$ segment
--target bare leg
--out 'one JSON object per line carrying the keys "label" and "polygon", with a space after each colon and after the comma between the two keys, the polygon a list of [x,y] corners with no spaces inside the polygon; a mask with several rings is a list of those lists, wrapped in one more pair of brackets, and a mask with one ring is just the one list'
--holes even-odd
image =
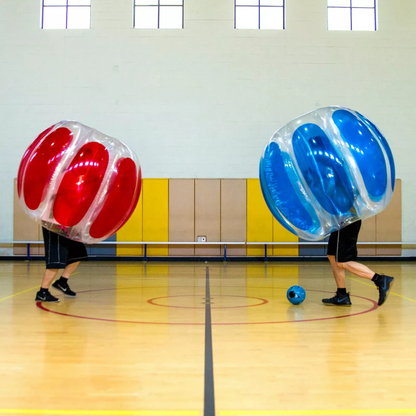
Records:
{"label": "bare leg", "polygon": [[322,298],[322,302],[326,305],[341,306],[347,306],[347,307],[351,306],[351,303],[349,295],[346,291],[345,280],[345,268],[341,267],[341,263],[336,262],[335,255],[327,255],[330,262],[334,278],[337,286],[337,290],[335,296],[331,298],[323,299]]}
{"label": "bare leg", "polygon": [[48,289],[53,280],[54,280],[59,269],[46,269],[42,282],[41,287],[44,289]]}
{"label": "bare leg", "polygon": [[348,261],[350,262],[341,263],[337,263],[337,265],[341,268],[346,270],[358,276],[363,278],[370,279],[370,280],[374,277],[375,273],[375,272],[370,269],[366,266],[360,263],[353,261]]}
{"label": "bare leg", "polygon": [[62,274],[62,278],[63,277],[68,279],[78,266],[81,263],[79,262],[74,262],[76,263],[72,263],[68,265],[67,265]]}
{"label": "bare leg", "polygon": [[[379,296],[378,305],[381,306],[386,300],[390,290],[394,282],[394,278],[390,276],[379,275],[363,264],[353,261],[341,263],[335,261],[335,256],[328,256],[331,263],[332,268],[337,285],[338,288],[345,288],[345,270],[346,270],[360,277],[371,280],[376,276],[376,279],[373,281],[379,290]],[[334,302],[323,302],[326,303],[336,304]]]}
{"label": "bare leg", "polygon": [[330,262],[335,281],[336,281],[337,288],[345,288],[345,270],[339,266],[343,263],[337,263],[334,255],[329,255],[327,256]]}
{"label": "bare leg", "polygon": [[[45,289],[48,289],[55,278],[59,269],[46,269],[42,282],[41,287]],[[67,265],[63,272],[62,276],[68,279],[78,266],[81,262],[78,262]]]}

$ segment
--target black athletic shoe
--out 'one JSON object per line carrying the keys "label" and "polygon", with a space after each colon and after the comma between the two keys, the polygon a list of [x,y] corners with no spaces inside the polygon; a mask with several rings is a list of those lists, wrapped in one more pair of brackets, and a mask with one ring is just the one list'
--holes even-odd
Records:
{"label": "black athletic shoe", "polygon": [[379,282],[376,284],[378,288],[379,292],[379,296],[378,305],[381,306],[387,299],[389,292],[393,285],[394,281],[394,277],[384,275],[380,275],[381,278]]}
{"label": "black athletic shoe", "polygon": [[48,302],[60,302],[59,298],[55,297],[48,291],[45,293],[41,293],[41,291],[38,291],[36,295],[35,301]]}
{"label": "black athletic shoe", "polygon": [[76,295],[76,293],[71,290],[68,284],[63,284],[58,280],[51,285],[54,287],[54,288],[59,290],[65,294],[67,296],[71,297],[75,297]]}
{"label": "black athletic shoe", "polygon": [[335,296],[331,298],[323,299],[322,300],[323,303],[328,306],[348,306],[348,307],[352,305],[351,303],[349,294],[348,293],[344,295],[335,294]]}

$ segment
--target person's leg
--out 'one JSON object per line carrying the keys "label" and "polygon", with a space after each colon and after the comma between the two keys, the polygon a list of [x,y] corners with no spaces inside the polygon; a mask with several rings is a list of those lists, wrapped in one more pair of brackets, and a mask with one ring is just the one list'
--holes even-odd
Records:
{"label": "person's leg", "polygon": [[67,265],[64,270],[62,274],[62,277],[69,279],[69,278],[78,266],[79,266],[80,262],[81,261],[79,261]]}
{"label": "person's leg", "polygon": [[344,288],[345,290],[345,271],[336,260],[334,255],[329,255],[327,256],[330,262],[332,270],[337,287],[338,288]]}
{"label": "person's leg", "polygon": [[44,277],[43,277],[40,289],[37,293],[35,299],[36,301],[49,302],[59,302],[59,299],[54,296],[49,292],[49,288],[57,273],[59,269],[46,269],[45,272]]}
{"label": "person's leg", "polygon": [[332,306],[351,306],[351,303],[349,295],[346,290],[345,281],[345,272],[344,268],[340,267],[339,263],[336,260],[335,255],[327,255],[330,262],[333,274],[337,287],[337,291],[334,297],[330,298],[322,299],[322,301],[325,305]]}
{"label": "person's leg", "polygon": [[68,280],[73,273],[79,265],[81,260],[87,259],[87,252],[84,244],[83,243],[65,238],[65,242],[68,249],[68,253],[66,259],[66,264],[63,272],[60,278],[54,282],[52,286],[57,289],[64,293],[66,296],[75,297],[76,293],[72,291],[68,284]]}
{"label": "person's leg", "polygon": [[55,278],[57,274],[59,269],[46,269],[45,272],[42,282],[41,287],[43,289],[49,289],[50,286],[52,282]]}
{"label": "person's leg", "polygon": [[333,273],[337,286],[337,292],[334,298],[326,299],[322,299],[323,303],[327,305],[340,305],[348,295],[348,305],[341,305],[346,306],[351,305],[348,294],[345,288],[345,270],[360,277],[372,280],[379,290],[379,296],[378,305],[381,306],[385,301],[393,284],[394,278],[389,276],[381,275],[377,274],[368,267],[356,261],[358,255],[357,246],[358,237],[361,225],[361,220],[349,225],[338,231],[332,233],[328,243],[328,258],[331,264]]}
{"label": "person's leg", "polygon": [[64,267],[65,263],[61,263],[62,257],[64,257],[63,261],[66,261],[65,256],[65,252],[62,252],[62,248],[59,240],[59,236],[49,230],[42,228],[44,242],[46,267],[40,289],[37,293],[35,299],[36,301],[53,302],[59,302],[59,299],[55,297],[49,292],[49,288],[52,282],[55,278],[59,269]]}
{"label": "person's leg", "polygon": [[72,274],[76,269],[80,263],[79,261],[77,262],[71,263],[66,266],[60,278],[54,282],[52,286],[57,289],[64,293],[66,295],[71,297],[75,297],[76,293],[70,289],[68,282],[68,280]]}
{"label": "person's leg", "polygon": [[[343,263],[337,262],[337,267],[350,272],[360,277],[365,278],[370,280],[374,277],[375,273],[375,272],[371,270],[371,269],[364,265],[355,261],[348,261]],[[345,277],[345,273],[344,271],[344,275]]]}
{"label": "person's leg", "polygon": [[362,264],[355,261],[350,261],[343,263],[337,262],[336,264],[340,269],[349,271],[357,276],[373,281],[379,291],[379,296],[378,305],[381,306],[386,300],[388,296],[390,290],[394,282],[394,278],[390,276],[382,275],[376,273],[368,267]]}
{"label": "person's leg", "polygon": [[68,248],[67,262],[64,270],[62,276],[58,280],[53,283],[53,287],[63,292],[66,296],[75,297],[76,293],[70,289],[68,284],[68,280],[73,273],[79,265],[81,260],[87,260],[87,251],[85,245],[82,243],[77,241],[66,239],[66,243]]}

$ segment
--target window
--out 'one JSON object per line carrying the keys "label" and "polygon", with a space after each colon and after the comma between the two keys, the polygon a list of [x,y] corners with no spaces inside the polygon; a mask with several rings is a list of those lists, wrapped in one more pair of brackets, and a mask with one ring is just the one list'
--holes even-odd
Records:
{"label": "window", "polygon": [[376,7],[376,0],[328,0],[328,30],[346,30],[369,31],[373,31],[377,30]]}
{"label": "window", "polygon": [[42,0],[42,22],[41,27],[44,29],[90,29],[91,5],[91,0]]}
{"label": "window", "polygon": [[234,14],[235,18],[234,25],[235,29],[285,29],[285,0],[235,0],[235,12]]}
{"label": "window", "polygon": [[134,27],[144,29],[183,29],[184,0],[135,0],[134,5]]}

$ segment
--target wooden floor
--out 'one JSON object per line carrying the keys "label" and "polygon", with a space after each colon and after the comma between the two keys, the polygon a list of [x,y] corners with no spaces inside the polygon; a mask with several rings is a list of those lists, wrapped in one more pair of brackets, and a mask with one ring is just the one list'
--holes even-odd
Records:
{"label": "wooden floor", "polygon": [[[78,292],[77,299],[60,297],[60,304],[36,304],[34,298],[44,271],[42,262],[0,261],[0,415],[190,415],[218,414],[223,416],[322,415],[388,415],[416,414],[416,263],[382,262],[367,263],[373,270],[395,276],[395,285],[385,305],[377,309],[378,293],[371,282],[351,276],[347,282],[353,304],[351,308],[326,307],[320,299],[333,294],[335,288],[328,262],[295,263],[177,263],[89,262],[82,264],[71,279],[71,288]],[[297,307],[286,300],[286,290],[293,284],[303,285],[307,294],[305,302]]]}

